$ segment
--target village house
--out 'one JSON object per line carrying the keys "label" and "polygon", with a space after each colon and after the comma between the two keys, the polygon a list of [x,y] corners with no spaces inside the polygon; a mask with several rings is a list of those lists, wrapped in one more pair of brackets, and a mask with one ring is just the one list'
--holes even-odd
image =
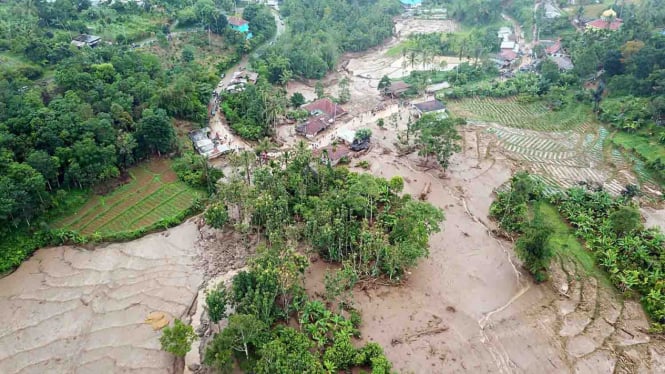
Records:
{"label": "village house", "polygon": [[101,41],[101,37],[93,35],[84,34],[80,34],[71,41],[71,44],[74,45],[79,48],[86,46],[90,47],[94,47],[98,45]]}
{"label": "village house", "polygon": [[399,97],[402,95],[411,88],[411,85],[402,81],[398,81],[391,83],[390,86],[385,88],[383,92],[384,95],[393,98]]}
{"label": "village house", "polygon": [[615,10],[609,9],[602,13],[601,18],[591,21],[586,24],[586,30],[606,30],[615,31],[619,29],[623,23],[622,19],[615,17],[617,16]]}
{"label": "village house", "polygon": [[557,55],[553,56],[548,57],[557,65],[559,69],[563,71],[567,71],[571,70],[575,67],[574,66],[570,57],[563,55]]}
{"label": "village house", "polygon": [[328,98],[323,98],[314,101],[301,107],[308,111],[312,116],[316,116],[321,114],[325,114],[329,119],[335,120],[347,114],[347,112],[345,109]]}
{"label": "village house", "polygon": [[228,18],[228,23],[233,30],[246,34],[246,39],[250,39],[253,36],[249,29],[249,22],[239,17],[231,16],[229,17]]}
{"label": "village house", "polygon": [[445,115],[446,109],[444,104],[438,100],[435,99],[424,102],[411,104],[415,112],[416,117],[420,117],[425,114],[433,113],[438,114]]}
{"label": "village house", "polygon": [[316,155],[321,158],[321,161],[325,163],[330,162],[330,165],[333,166],[337,165],[342,159],[346,158],[350,155],[351,151],[347,145],[343,144],[333,144],[322,148],[315,152],[315,156]]}
{"label": "village house", "polygon": [[320,115],[311,117],[304,122],[296,126],[296,133],[297,133],[309,139],[312,139],[321,132],[328,128],[333,122],[330,118],[325,115]]}
{"label": "village house", "polygon": [[555,63],[561,71],[568,71],[574,68],[572,61],[569,56],[567,56],[561,45],[561,38],[558,38],[555,42],[545,48],[545,51],[549,59]]}
{"label": "village house", "polygon": [[352,151],[356,152],[365,150],[369,148],[371,140],[370,138],[364,139],[360,139],[356,138],[356,131],[349,129],[344,129],[336,132],[337,134],[337,139],[341,141],[345,144],[349,146]]}
{"label": "village house", "polygon": [[512,35],[512,31],[511,31],[510,27],[504,26],[502,27],[500,27],[497,34],[498,34],[498,38],[502,40],[503,41],[508,41],[510,36]]}
{"label": "village house", "polygon": [[328,98],[322,98],[301,107],[308,111],[310,116],[306,121],[296,126],[296,133],[297,133],[309,139],[314,138],[318,134],[334,124],[337,119],[347,114],[345,109]]}

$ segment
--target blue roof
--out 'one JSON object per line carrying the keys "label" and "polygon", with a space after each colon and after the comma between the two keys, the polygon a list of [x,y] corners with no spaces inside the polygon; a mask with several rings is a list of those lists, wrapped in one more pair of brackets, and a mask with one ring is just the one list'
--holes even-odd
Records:
{"label": "blue roof", "polygon": [[409,5],[411,6],[419,4],[423,3],[422,2],[422,0],[400,0],[401,3],[405,5]]}

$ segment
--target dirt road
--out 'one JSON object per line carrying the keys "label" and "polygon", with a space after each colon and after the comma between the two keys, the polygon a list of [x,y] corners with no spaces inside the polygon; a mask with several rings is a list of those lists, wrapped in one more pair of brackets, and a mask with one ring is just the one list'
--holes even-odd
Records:
{"label": "dirt road", "polygon": [[[229,127],[220,111],[216,110],[209,120],[209,125],[212,137],[217,137],[226,145],[233,149],[251,149],[251,145],[247,142],[233,133]],[[215,94],[211,99],[210,105],[217,109],[219,104],[217,99],[223,90],[230,82],[233,78],[233,72],[247,69],[249,65],[249,56],[245,55],[239,62],[227,71],[214,90]],[[260,54],[265,47],[275,42],[285,30],[285,26],[277,11],[270,9],[273,15],[277,26],[276,33],[271,39],[255,50],[254,54]]]}

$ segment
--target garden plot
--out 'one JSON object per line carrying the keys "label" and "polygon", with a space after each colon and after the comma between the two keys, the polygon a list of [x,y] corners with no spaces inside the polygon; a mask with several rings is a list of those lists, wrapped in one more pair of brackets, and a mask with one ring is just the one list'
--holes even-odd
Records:
{"label": "garden plot", "polygon": [[97,234],[111,234],[131,231],[150,226],[164,219],[175,217],[190,207],[199,193],[178,180],[176,174],[171,170],[169,161],[157,160],[137,166],[129,170],[131,181],[105,196],[95,195],[82,207],[75,213],[56,222],[55,226],[76,231],[84,235]]}
{"label": "garden plot", "polygon": [[[535,174],[546,184],[551,192],[576,185],[582,182],[601,185],[612,194],[619,194],[630,182],[655,191],[653,180],[646,175],[640,175],[637,160],[627,160],[621,152],[606,150],[610,132],[595,122],[585,108],[579,107],[553,113],[540,103],[524,104],[512,99],[474,98],[447,103],[453,114],[468,117],[470,124],[483,127],[485,136],[493,137],[495,141],[487,141],[489,147],[485,153],[489,155],[494,150],[498,150],[508,158],[519,163],[520,167],[526,169]],[[633,167],[638,172],[636,177],[632,172]]]}

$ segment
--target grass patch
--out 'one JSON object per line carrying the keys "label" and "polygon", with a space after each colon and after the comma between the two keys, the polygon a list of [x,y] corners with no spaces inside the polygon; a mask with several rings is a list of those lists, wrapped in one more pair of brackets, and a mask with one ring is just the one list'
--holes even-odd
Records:
{"label": "grass patch", "polygon": [[54,221],[53,226],[57,228],[72,230],[83,235],[100,234],[105,236],[119,233],[139,230],[152,226],[160,221],[178,216],[190,208],[196,198],[202,197],[202,193],[188,186],[176,178],[170,167],[171,160],[155,160],[137,166],[129,170],[130,182],[105,195],[89,195],[87,201],[70,214]]}
{"label": "grass patch", "polygon": [[115,13],[110,23],[106,20],[99,20],[92,22],[87,25],[91,33],[101,36],[106,41],[115,41],[118,35],[122,35],[130,42],[138,41],[152,36],[160,30],[164,24],[168,24],[168,19],[165,14],[155,13],[144,13],[136,14],[124,13]]}
{"label": "grass patch", "polygon": [[656,141],[637,134],[633,134],[624,132],[616,132],[612,137],[612,142],[619,147],[634,152],[646,161],[654,161],[658,159],[665,163],[665,147]]}
{"label": "grass patch", "polygon": [[459,116],[465,117],[469,119],[497,123],[505,126],[543,131],[562,131],[575,129],[580,125],[587,122],[593,121],[592,113],[588,106],[581,104],[570,104],[561,110],[557,111],[551,111],[540,102],[528,103],[520,103],[515,98],[503,99],[475,97],[451,101],[447,103],[449,110]]}
{"label": "grass patch", "polygon": [[404,40],[393,46],[388,49],[384,54],[388,57],[398,57],[402,55],[402,51],[414,45],[413,41],[409,40]]}
{"label": "grass patch", "polygon": [[555,207],[548,203],[544,202],[538,202],[535,207],[554,231],[552,236],[550,237],[549,242],[556,256],[573,260],[583,269],[585,275],[594,277],[608,285],[612,285],[606,273],[596,266],[596,260],[594,255],[590,251],[586,250],[576,237],[573,230],[560,215]]}

